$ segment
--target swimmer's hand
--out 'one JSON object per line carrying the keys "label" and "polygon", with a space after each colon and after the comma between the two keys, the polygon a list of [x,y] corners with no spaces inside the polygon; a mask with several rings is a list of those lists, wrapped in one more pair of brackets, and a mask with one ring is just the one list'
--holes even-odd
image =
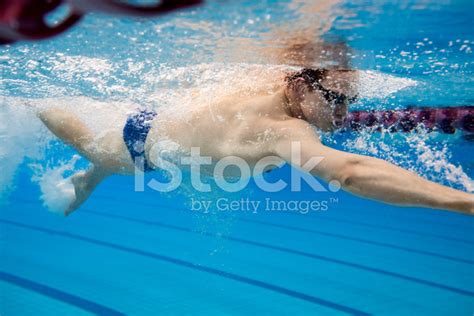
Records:
{"label": "swimmer's hand", "polygon": [[417,206],[456,211],[474,216],[474,195],[429,181],[409,171],[377,158],[347,153],[324,146],[319,140],[310,125],[304,121],[296,119],[290,122],[286,121],[275,127],[275,131],[278,135],[274,145],[273,152],[290,163],[295,155],[294,149],[292,150],[292,142],[298,142],[301,149],[297,154],[301,157],[301,166],[318,156],[323,158],[320,162],[307,171],[314,175],[328,181],[338,181],[343,189],[359,196],[401,206]]}

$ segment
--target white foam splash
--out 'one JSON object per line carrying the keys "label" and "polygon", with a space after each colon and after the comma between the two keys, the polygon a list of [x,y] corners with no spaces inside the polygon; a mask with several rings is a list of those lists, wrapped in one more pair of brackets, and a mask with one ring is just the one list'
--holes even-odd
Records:
{"label": "white foam splash", "polygon": [[18,98],[10,98],[3,97],[0,102],[0,164],[1,168],[0,179],[0,201],[2,201],[14,186],[14,179],[18,166],[24,161],[25,157],[29,157],[33,159],[39,159],[43,157],[45,144],[49,140],[45,135],[45,129],[36,117],[33,110],[26,105],[26,99]]}
{"label": "white foam splash", "polygon": [[450,154],[448,149],[445,145],[441,150],[437,150],[428,145],[425,140],[419,137],[413,136],[409,141],[409,145],[415,152],[417,157],[417,161],[423,165],[425,170],[424,170],[427,174],[436,175],[437,180],[442,180],[444,179],[452,183],[460,185],[468,192],[474,192],[474,182],[463,170],[461,166],[455,166],[453,163],[449,162]]}
{"label": "white foam splash", "polygon": [[367,98],[378,99],[385,98],[390,95],[408,87],[414,86],[418,83],[414,80],[406,78],[402,78],[378,72],[372,71],[360,71],[359,74],[359,78],[357,86],[358,93],[360,98]]}
{"label": "white foam splash", "polygon": [[77,155],[75,155],[67,162],[62,162],[59,166],[54,168],[48,167],[44,168],[38,165],[34,166],[35,174],[32,180],[39,184],[41,192],[40,200],[42,200],[43,204],[49,211],[60,214],[63,214],[75,199],[75,190],[70,177],[65,178],[64,175],[67,171],[74,171],[76,162],[81,158]]}
{"label": "white foam splash", "polygon": [[381,134],[375,134],[368,131],[360,131],[354,139],[349,139],[343,142],[343,146],[345,150],[378,157],[385,160],[421,175],[432,181],[458,187],[467,192],[474,192],[474,182],[465,172],[461,166],[457,166],[450,161],[451,153],[447,144],[434,144],[429,142],[436,135],[429,135],[421,130],[414,134],[393,134],[389,133]]}
{"label": "white foam splash", "polygon": [[99,58],[95,58],[83,56],[71,56],[65,55],[61,53],[57,53],[56,58],[53,62],[52,70],[55,71],[67,73],[70,75],[77,74],[81,75],[95,73],[105,75],[109,75],[112,70],[112,64],[108,60]]}
{"label": "white foam splash", "polygon": [[[204,63],[196,65],[173,68],[163,64],[156,71],[147,73],[143,78],[148,86],[154,86],[155,90],[150,93],[143,93],[147,102],[152,102],[171,107],[180,104],[179,109],[183,109],[187,105],[194,105],[202,97],[201,101],[206,101],[234,93],[249,94],[265,91],[272,92],[284,85],[283,79],[288,72],[299,70],[301,68],[285,65],[234,63]],[[417,85],[417,81],[374,71],[359,71],[359,78],[355,84],[358,95],[361,99],[384,99],[401,90]],[[195,91],[200,91],[197,97]]]}

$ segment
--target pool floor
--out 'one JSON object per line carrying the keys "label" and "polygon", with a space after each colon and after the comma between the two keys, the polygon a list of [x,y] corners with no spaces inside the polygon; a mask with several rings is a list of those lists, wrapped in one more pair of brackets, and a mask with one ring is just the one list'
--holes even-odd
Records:
{"label": "pool floor", "polygon": [[66,219],[48,212],[43,208],[33,185],[20,184],[0,213],[1,254],[0,273],[0,315],[80,315],[84,314],[179,315],[184,314],[201,315],[282,314],[311,315],[471,315],[474,311],[474,245],[472,217],[431,210],[380,207],[374,202],[347,204],[347,208],[316,214],[277,213],[197,215],[171,199],[163,199],[156,192],[132,193],[133,180],[115,176],[102,184],[82,209]]}

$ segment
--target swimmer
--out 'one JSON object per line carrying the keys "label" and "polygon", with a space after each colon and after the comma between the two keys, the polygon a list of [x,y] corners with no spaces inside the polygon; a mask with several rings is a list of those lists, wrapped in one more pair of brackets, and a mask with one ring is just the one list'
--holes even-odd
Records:
{"label": "swimmer", "polygon": [[322,161],[309,171],[314,176],[327,182],[337,180],[343,189],[358,196],[400,206],[416,206],[455,211],[473,215],[474,211],[474,195],[429,181],[411,172],[380,159],[336,150],[322,144],[314,127],[327,132],[338,130],[348,113],[348,107],[354,94],[347,82],[349,76],[356,76],[356,71],[346,71],[304,68],[287,74],[272,93],[264,92],[239,99],[234,96],[225,97],[213,102],[198,104],[189,111],[178,117],[172,114],[172,109],[160,109],[156,112],[141,110],[131,114],[125,122],[114,131],[98,137],[72,112],[57,107],[38,111],[38,116],[56,136],[73,147],[92,163],[92,167],[71,177],[76,196],[65,212],[66,216],[77,209],[89,196],[97,185],[105,178],[113,174],[134,174],[136,158],[144,163],[144,171],[155,169],[151,152],[154,145],[165,139],[177,143],[180,148],[188,151],[193,147],[199,147],[201,155],[213,157],[213,162],[231,155],[241,157],[251,166],[264,157],[277,156],[291,164],[291,142],[299,142],[301,146],[301,166],[314,157],[324,157]]}

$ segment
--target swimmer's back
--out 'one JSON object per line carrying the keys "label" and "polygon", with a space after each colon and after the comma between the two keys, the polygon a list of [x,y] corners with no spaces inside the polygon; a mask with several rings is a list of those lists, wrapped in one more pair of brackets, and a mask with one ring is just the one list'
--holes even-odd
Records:
{"label": "swimmer's back", "polygon": [[237,101],[235,97],[221,99],[217,102],[195,106],[185,113],[176,114],[172,109],[166,109],[158,113],[157,117],[153,123],[146,145],[147,152],[157,141],[170,140],[178,144],[181,150],[189,151],[193,147],[199,147],[201,155],[209,156],[218,159],[232,155],[238,156],[244,159],[248,159],[250,164],[270,153],[267,145],[271,139],[273,134],[271,128],[273,122],[284,119],[285,113],[274,108],[272,101],[273,96],[261,95]]}

